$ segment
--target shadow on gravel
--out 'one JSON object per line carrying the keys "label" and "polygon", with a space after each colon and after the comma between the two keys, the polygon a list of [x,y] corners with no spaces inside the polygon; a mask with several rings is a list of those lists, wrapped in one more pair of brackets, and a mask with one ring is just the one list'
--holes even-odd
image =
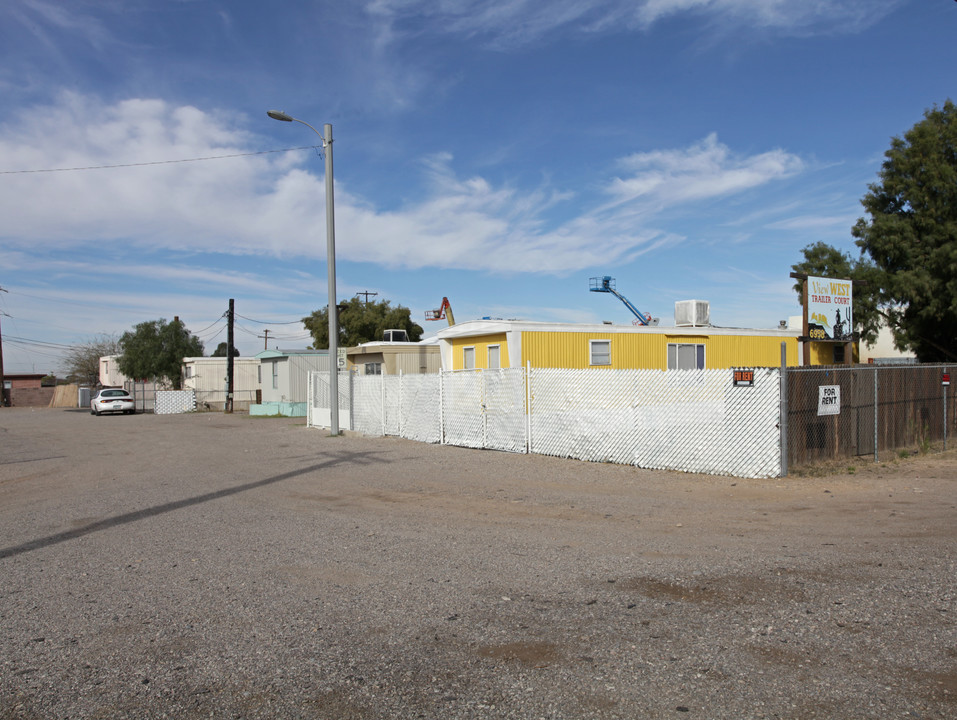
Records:
{"label": "shadow on gravel", "polygon": [[344,463],[367,464],[371,462],[387,462],[370,458],[370,453],[337,453],[334,457],[317,464],[264,479],[144,509],[126,513],[77,528],[6,548],[0,549],[0,559],[4,559],[78,538],[96,532],[160,515],[166,513],[255,489]]}
{"label": "shadow on gravel", "polygon": [[0,465],[6,465],[19,464],[31,462],[38,462],[46,460],[62,459],[67,456],[60,455],[58,456],[47,456],[34,458],[18,459],[8,461],[0,462]]}

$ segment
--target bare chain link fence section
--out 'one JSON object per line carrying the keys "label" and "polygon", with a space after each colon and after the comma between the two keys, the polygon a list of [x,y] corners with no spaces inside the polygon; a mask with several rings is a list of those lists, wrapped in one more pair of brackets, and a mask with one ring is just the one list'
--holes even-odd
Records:
{"label": "bare chain link fence section", "polygon": [[921,365],[788,368],[786,381],[787,435],[788,464],[796,466],[842,458],[869,457],[877,461],[902,451],[924,451],[937,444],[945,445],[952,439],[955,415],[954,394],[946,383],[954,366],[925,364]]}

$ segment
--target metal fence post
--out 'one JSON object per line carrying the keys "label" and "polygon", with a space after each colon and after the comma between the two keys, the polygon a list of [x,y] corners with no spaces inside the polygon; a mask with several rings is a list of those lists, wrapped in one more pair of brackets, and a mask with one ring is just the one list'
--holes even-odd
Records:
{"label": "metal fence post", "polygon": [[444,377],[445,371],[441,369],[439,371],[439,411],[438,415],[439,419],[439,443],[445,445],[444,404]]}
{"label": "metal fence post", "polygon": [[[944,423],[943,430],[943,450],[946,451],[947,447],[947,425],[948,421],[947,404],[947,390],[948,386],[942,382],[943,396],[943,419]],[[944,368],[943,372],[949,375],[949,368]]]}
{"label": "metal fence post", "polygon": [[874,459],[875,463],[879,462],[879,452],[878,441],[879,437],[878,402],[879,393],[878,391],[879,369],[875,364],[874,371],[874,449]]}
{"label": "metal fence post", "polygon": [[399,370],[398,391],[398,398],[397,405],[398,415],[397,422],[398,436],[403,438],[403,421],[402,406],[403,374],[402,370]]}
{"label": "metal fence post", "polygon": [[531,423],[531,365],[529,360],[525,369],[523,367],[525,380],[526,402],[526,453],[530,453],[532,446]]}
{"label": "metal fence post", "polygon": [[488,448],[488,432],[487,428],[488,424],[488,401],[486,377],[484,372],[478,370],[481,381],[481,400],[482,422],[482,449]]}
{"label": "metal fence post", "polygon": [[381,428],[381,435],[386,436],[386,408],[385,397],[386,393],[385,388],[385,375],[379,375],[380,389],[380,406]]}
{"label": "metal fence post", "polygon": [[788,413],[787,390],[787,347],[785,342],[781,342],[781,366],[780,389],[780,417],[779,421],[780,431],[781,463],[781,470],[780,477],[786,477],[788,473]]}

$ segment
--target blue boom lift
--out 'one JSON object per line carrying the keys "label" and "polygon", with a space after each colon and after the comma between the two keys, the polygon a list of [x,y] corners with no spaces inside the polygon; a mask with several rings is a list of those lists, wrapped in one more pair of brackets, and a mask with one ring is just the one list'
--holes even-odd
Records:
{"label": "blue boom lift", "polygon": [[590,279],[590,291],[595,292],[610,293],[614,295],[635,315],[636,319],[632,324],[648,326],[653,323],[651,315],[642,313],[624,296],[615,289],[615,279],[609,276],[595,277]]}

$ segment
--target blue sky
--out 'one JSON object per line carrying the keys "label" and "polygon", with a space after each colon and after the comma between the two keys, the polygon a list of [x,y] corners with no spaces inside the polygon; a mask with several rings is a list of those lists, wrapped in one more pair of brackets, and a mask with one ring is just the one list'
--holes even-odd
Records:
{"label": "blue sky", "polygon": [[266,4],[244,0],[4,0],[0,9],[0,288],[5,372],[58,372],[64,348],[102,334],[120,334],[142,321],[179,316],[212,350],[226,338],[224,312],[231,297],[239,314],[236,344],[243,356],[261,351],[268,328],[271,347],[303,347],[310,341],[297,319],[326,304],[324,164],[308,127],[267,119],[267,109],[281,109],[317,127],[333,124],[336,197],[337,284],[340,301],[366,291],[407,307],[429,336],[445,325],[422,319],[447,296],[459,321],[489,316],[549,321],[631,323],[629,311],[611,296],[588,292],[590,277],[608,274],[635,305],[671,325],[676,300],[708,299],[714,325],[768,328],[799,311],[788,274],[806,245],[821,240],[856,254],[850,231],[892,136],[904,133],[931,107],[957,95],[957,3],[947,0],[318,0]]}

